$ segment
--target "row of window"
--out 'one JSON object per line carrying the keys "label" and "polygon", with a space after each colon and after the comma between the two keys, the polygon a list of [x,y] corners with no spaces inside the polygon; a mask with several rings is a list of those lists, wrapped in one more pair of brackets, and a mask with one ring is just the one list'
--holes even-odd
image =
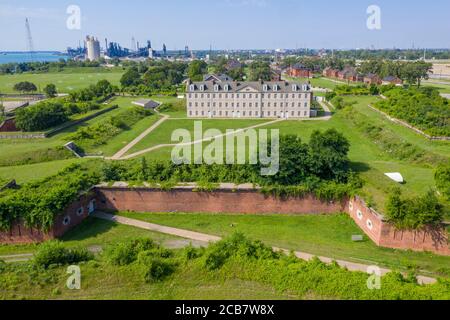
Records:
{"label": "row of window", "polygon": [[[308,98],[309,94],[308,93],[302,94],[294,94],[296,93],[291,94],[291,95],[287,93],[285,94],[272,94],[274,95],[268,94],[261,94],[261,98],[289,98],[290,95],[293,99],[294,98],[302,98],[302,95],[304,95],[304,98]],[[235,94],[223,94],[223,95],[219,93],[217,96],[218,98],[222,98],[222,96],[225,98],[229,98],[234,99],[235,97],[238,98],[250,99],[254,97],[255,98],[259,98],[259,94],[244,93],[242,94],[237,93]],[[210,93],[202,94],[204,93],[199,94],[195,93],[196,94],[189,93],[188,97],[191,98],[210,98],[212,95],[212,98],[216,98],[216,94],[208,94]]]}
{"label": "row of window", "polygon": [[[240,117],[242,113],[238,112],[219,111],[217,112],[215,111],[206,113],[205,111],[200,111],[202,112],[197,111],[193,112],[194,111],[189,111],[189,115],[192,116],[195,114],[195,116],[222,116],[229,117],[227,116],[237,117],[235,116]],[[277,112],[273,112],[267,111],[262,113],[263,116],[274,117],[280,116],[289,115],[289,113]],[[291,111],[290,115],[295,118],[296,114],[299,117],[303,117],[301,116],[307,117],[308,115],[308,111],[300,111],[294,112],[296,111]],[[250,111],[249,112],[243,111],[242,114],[243,117],[249,116],[250,117],[252,116],[259,117],[259,112],[257,111],[254,112]]]}
{"label": "row of window", "polygon": [[[236,104],[225,102],[226,103],[219,102],[217,105],[215,101],[214,103],[213,101],[212,106],[215,107],[218,105],[218,107],[223,107],[221,106],[234,108],[235,106],[238,108],[240,107],[240,103],[236,103]],[[280,102],[280,103],[275,102],[274,101],[273,106],[269,101],[266,106],[264,103],[261,103],[261,107],[277,107],[281,107],[286,106],[284,107],[289,107],[289,103],[284,103]],[[202,102],[201,103],[195,102],[196,103],[189,102],[189,106],[190,108],[194,106],[197,107],[203,107],[208,106],[206,107],[211,107],[211,102],[206,103]],[[297,107],[301,108],[302,106],[306,108],[308,107],[308,102],[303,103],[299,102],[297,104],[293,102],[292,101],[291,106],[292,107]],[[242,107],[245,108],[248,106],[249,108],[254,107],[259,107],[259,104],[257,102],[253,104],[253,103],[249,102],[251,103],[242,103]]]}
{"label": "row of window", "polygon": [[[294,84],[292,86],[292,91],[299,91],[300,87],[298,85]],[[275,92],[280,90],[280,88],[278,85],[274,85],[270,88]],[[223,86],[223,90],[226,91],[230,91],[231,87],[227,84]],[[214,84],[214,91],[218,92],[221,88],[220,85],[216,84],[215,86]],[[199,89],[200,91],[204,91],[207,89],[205,85],[201,84],[203,85],[199,85]],[[190,84],[189,91],[195,91],[196,87],[194,84]],[[269,86],[267,85],[263,85],[263,91],[267,92],[268,91],[270,90]],[[303,85],[302,87],[303,91],[307,91],[309,89],[307,85]]]}

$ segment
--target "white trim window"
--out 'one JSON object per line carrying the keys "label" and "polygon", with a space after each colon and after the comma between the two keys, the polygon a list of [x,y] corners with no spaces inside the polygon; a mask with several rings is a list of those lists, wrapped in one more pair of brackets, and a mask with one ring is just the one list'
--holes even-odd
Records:
{"label": "white trim window", "polygon": [[363,214],[359,209],[357,212],[357,216],[359,220],[362,220],[363,218]]}
{"label": "white trim window", "polygon": [[214,91],[217,92],[219,91],[219,85],[217,84],[215,85],[214,86]]}
{"label": "white trim window", "polygon": [[373,226],[374,228],[373,223],[369,218],[366,223],[367,227],[369,230],[373,230]]}
{"label": "white trim window", "polygon": [[298,90],[298,86],[295,84],[293,84],[292,87],[292,91],[294,91],[294,92]]}
{"label": "white trim window", "polygon": [[195,85],[193,84],[191,84],[189,88],[190,91],[195,91]]}
{"label": "white trim window", "polygon": [[200,91],[204,91],[205,90],[205,86],[204,85],[200,85]]}
{"label": "white trim window", "polygon": [[265,84],[263,86],[263,91],[267,92],[268,90],[268,86],[269,85]]}

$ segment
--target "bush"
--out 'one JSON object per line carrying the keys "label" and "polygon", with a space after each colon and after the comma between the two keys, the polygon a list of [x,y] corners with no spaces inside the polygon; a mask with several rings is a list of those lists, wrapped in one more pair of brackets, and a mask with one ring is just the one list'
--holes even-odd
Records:
{"label": "bush", "polygon": [[175,270],[176,266],[173,262],[166,261],[161,259],[154,258],[146,264],[147,270],[145,274],[145,281],[149,283],[152,282],[161,281],[172,274]]}
{"label": "bush", "polygon": [[438,189],[446,199],[450,200],[450,163],[446,163],[448,164],[443,164],[438,167],[436,171],[435,176],[436,185]]}
{"label": "bush", "polygon": [[272,249],[267,247],[259,241],[252,241],[246,238],[244,234],[240,233],[234,233],[233,235],[227,238],[209,246],[206,251],[204,258],[204,265],[209,271],[220,269],[230,257],[243,257],[251,259],[260,259],[275,258],[279,256],[279,254],[273,252]]}
{"label": "bush", "polygon": [[389,99],[378,102],[375,106],[393,117],[403,120],[425,132],[431,135],[440,136],[450,136],[450,109],[449,100],[442,97],[437,89],[429,87],[423,88],[411,88],[407,89],[399,88],[395,88],[383,94]]}
{"label": "bush", "polygon": [[25,108],[21,108],[16,111],[16,117],[15,121],[18,128],[23,131],[35,131],[44,130],[56,126],[65,122],[69,119],[62,104],[58,102],[49,101],[47,102],[42,102],[32,106]]}
{"label": "bush", "polygon": [[34,227],[46,231],[53,226],[55,218],[59,214],[64,211],[68,204],[72,202],[79,197],[79,192],[84,191],[99,182],[97,176],[88,172],[79,165],[71,165],[56,175],[47,178],[39,181],[22,186],[18,189],[4,191],[0,200],[0,230],[7,230],[11,227],[12,223],[19,219],[24,222],[27,227]]}
{"label": "bush", "polygon": [[140,252],[146,251],[152,249],[156,247],[155,243],[150,239],[136,239],[116,244],[109,247],[105,250],[105,254],[107,261],[113,265],[117,265],[121,266],[128,265],[136,261]]}
{"label": "bush", "polygon": [[33,261],[37,265],[46,268],[52,265],[58,264],[62,265],[73,264],[93,259],[93,255],[84,248],[74,249],[69,249],[65,248],[61,242],[57,241],[49,241],[39,246],[38,250],[35,255]]}
{"label": "bush", "polygon": [[391,194],[388,199],[386,207],[386,215],[390,222],[392,222],[398,229],[403,230],[405,229],[412,230],[420,229],[424,227],[438,225],[442,223],[444,214],[444,209],[437,198],[434,192],[430,191],[424,195],[419,197],[403,198],[400,189],[395,189]]}

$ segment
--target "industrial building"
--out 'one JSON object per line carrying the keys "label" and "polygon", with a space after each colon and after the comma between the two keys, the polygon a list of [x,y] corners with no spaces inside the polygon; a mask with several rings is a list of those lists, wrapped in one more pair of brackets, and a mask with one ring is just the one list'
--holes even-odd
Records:
{"label": "industrial building", "polygon": [[101,50],[100,49],[100,42],[92,36],[87,36],[86,39],[85,44],[87,51],[86,55],[86,59],[90,61],[96,61],[100,59]]}

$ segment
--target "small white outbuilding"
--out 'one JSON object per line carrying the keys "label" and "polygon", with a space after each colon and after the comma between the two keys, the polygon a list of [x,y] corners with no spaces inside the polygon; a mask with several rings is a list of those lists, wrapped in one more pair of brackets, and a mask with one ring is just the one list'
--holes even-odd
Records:
{"label": "small white outbuilding", "polygon": [[386,173],[384,174],[392,180],[398,183],[404,183],[405,181],[403,177],[400,173]]}

